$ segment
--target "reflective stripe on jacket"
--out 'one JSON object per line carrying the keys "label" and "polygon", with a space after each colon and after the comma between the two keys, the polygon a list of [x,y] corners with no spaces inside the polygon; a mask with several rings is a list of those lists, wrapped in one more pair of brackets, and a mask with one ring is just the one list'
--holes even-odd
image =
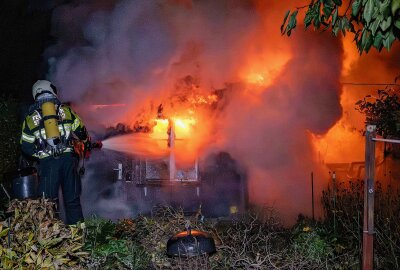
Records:
{"label": "reflective stripe on jacket", "polygon": [[[47,146],[46,139],[46,135],[40,110],[36,110],[26,116],[22,126],[22,132],[20,140],[22,151],[26,154],[40,159],[48,157],[51,155]],[[57,110],[59,118],[58,127],[63,142],[69,142],[72,138],[72,133],[81,140],[87,140],[87,135],[85,127],[78,115],[67,105],[57,105]],[[73,152],[73,147],[67,143],[64,152]]]}

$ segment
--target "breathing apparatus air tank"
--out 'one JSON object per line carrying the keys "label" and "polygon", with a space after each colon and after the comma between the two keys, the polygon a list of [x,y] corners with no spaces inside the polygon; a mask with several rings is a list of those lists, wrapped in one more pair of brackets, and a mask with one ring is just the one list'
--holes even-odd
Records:
{"label": "breathing apparatus air tank", "polygon": [[49,101],[44,103],[43,103],[41,107],[46,137],[46,141],[50,146],[54,147],[61,142],[60,136],[61,138],[60,132],[58,126],[58,117],[56,111],[55,105],[53,102]]}
{"label": "breathing apparatus air tank", "polygon": [[57,97],[57,90],[55,86],[49,81],[45,80],[38,80],[32,87],[32,94],[35,101],[43,100],[41,105],[42,115],[42,119],[44,123],[45,132],[46,136],[46,140],[49,145],[53,147],[57,146],[61,141],[61,137],[60,132],[58,126],[58,116],[56,112],[56,106],[53,100]]}

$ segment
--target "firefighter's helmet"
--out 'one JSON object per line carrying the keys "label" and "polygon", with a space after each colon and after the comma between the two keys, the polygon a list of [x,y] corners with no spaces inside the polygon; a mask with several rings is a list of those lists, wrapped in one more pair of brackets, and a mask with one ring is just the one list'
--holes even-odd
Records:
{"label": "firefighter's helmet", "polygon": [[32,89],[32,93],[33,97],[35,100],[40,96],[43,94],[51,94],[57,97],[57,90],[55,86],[49,81],[45,80],[39,80],[33,85]]}

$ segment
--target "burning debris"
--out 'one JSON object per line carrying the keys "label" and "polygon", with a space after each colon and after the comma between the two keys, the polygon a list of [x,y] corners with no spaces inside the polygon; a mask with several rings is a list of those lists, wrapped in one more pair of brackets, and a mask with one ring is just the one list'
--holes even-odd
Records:
{"label": "burning debris", "polygon": [[122,123],[118,123],[115,127],[110,127],[106,128],[105,133],[105,134],[103,137],[103,139],[107,139],[113,137],[121,135],[129,134],[134,132],[138,129],[132,129],[128,126]]}
{"label": "burning debris", "polygon": [[[191,163],[201,157],[204,146],[209,140],[208,134],[215,128],[209,120],[215,118],[226,104],[224,93],[231,91],[230,85],[223,89],[207,91],[201,89],[198,81],[192,76],[185,76],[177,81],[173,90],[167,98],[149,102],[149,106],[145,107],[134,117],[127,122],[127,124],[120,123],[113,127],[107,128],[104,137],[104,144],[105,148],[112,149],[136,155],[140,155],[144,158],[160,158],[169,154],[171,158],[175,159],[180,163]],[[158,107],[153,105],[159,103]]]}
{"label": "burning debris", "polygon": [[[199,113],[202,114],[206,113],[213,117],[212,113],[217,110],[221,110],[223,106],[227,104],[224,100],[224,93],[230,90],[230,87],[217,90],[213,90],[208,93],[201,89],[198,83],[194,77],[189,75],[177,80],[174,89],[170,95],[164,99],[158,100],[159,105],[154,107],[155,101],[150,101],[148,107],[144,106],[136,116],[128,121],[129,124],[119,123],[114,127],[108,127],[105,132],[104,139],[115,136],[132,133],[149,133],[153,134],[153,138],[159,139],[161,137],[165,139],[165,135],[170,134],[171,124],[176,127],[181,138],[189,138],[192,134],[189,133],[189,126],[196,126],[196,119]],[[116,104],[110,104],[111,107]]]}

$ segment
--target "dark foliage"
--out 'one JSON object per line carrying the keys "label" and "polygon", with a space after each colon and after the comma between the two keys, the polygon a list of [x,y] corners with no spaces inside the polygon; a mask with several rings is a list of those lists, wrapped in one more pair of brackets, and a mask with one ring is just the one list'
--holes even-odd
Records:
{"label": "dark foliage", "polygon": [[[380,51],[384,48],[389,50],[394,42],[400,38],[400,1],[396,0],[383,0],[379,1],[373,0],[351,0],[347,1],[337,0],[310,0],[308,4],[297,8],[294,11],[288,10],[284,17],[283,23],[281,27],[281,33],[290,36],[292,31],[297,27],[297,16],[300,10],[305,10],[304,24],[306,28],[312,26],[317,30],[325,31],[330,29],[333,35],[337,36],[340,32],[344,35],[348,32],[354,33],[354,40],[360,53],[367,52],[373,47]],[[345,9],[342,5],[346,5]]]}
{"label": "dark foliage", "polygon": [[400,137],[400,95],[399,89],[389,88],[382,90],[377,90],[377,97],[372,96],[368,95],[361,100],[356,103],[356,110],[357,110],[366,116],[366,122],[368,123],[375,124],[377,128],[377,134],[385,138],[395,137],[398,138]]}
{"label": "dark foliage", "polygon": [[[20,126],[20,122],[18,118],[18,103],[13,99],[4,95],[0,97],[0,157],[0,184],[3,184],[6,188],[10,187],[10,179],[5,179],[4,174],[9,171],[17,169],[18,159],[19,154],[20,156],[19,146]],[[0,216],[4,213],[5,205],[8,201],[8,200],[0,187]]]}
{"label": "dark foliage", "polygon": [[[334,240],[335,256],[341,259],[341,269],[347,269],[360,266],[362,239],[363,211],[363,194],[364,188],[363,181],[351,181],[347,182],[332,183],[329,189],[323,192],[323,204],[325,211],[325,223],[328,229],[330,230]],[[384,189],[380,183],[377,183],[375,189],[376,193],[375,200],[375,232],[376,230],[374,250],[375,255],[374,260],[377,269],[400,269],[400,218],[398,214],[400,209],[400,194],[398,190],[395,190],[390,186]]]}

